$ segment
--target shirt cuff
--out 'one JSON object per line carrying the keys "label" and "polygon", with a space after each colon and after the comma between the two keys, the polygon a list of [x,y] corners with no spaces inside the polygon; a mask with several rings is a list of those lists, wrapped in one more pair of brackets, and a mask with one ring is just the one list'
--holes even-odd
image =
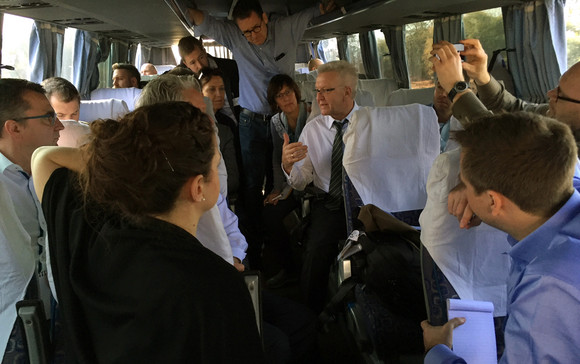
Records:
{"label": "shirt cuff", "polygon": [[449,347],[443,344],[435,345],[425,356],[424,364],[466,364],[465,360],[453,353]]}

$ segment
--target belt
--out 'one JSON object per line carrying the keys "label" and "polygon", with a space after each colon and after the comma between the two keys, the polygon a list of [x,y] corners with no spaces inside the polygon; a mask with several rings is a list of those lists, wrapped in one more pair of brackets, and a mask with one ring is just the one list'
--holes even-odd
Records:
{"label": "belt", "polygon": [[271,118],[271,116],[269,115],[265,115],[256,113],[242,107],[241,114],[244,114],[248,116],[252,119],[255,119],[260,120],[264,122],[269,122]]}

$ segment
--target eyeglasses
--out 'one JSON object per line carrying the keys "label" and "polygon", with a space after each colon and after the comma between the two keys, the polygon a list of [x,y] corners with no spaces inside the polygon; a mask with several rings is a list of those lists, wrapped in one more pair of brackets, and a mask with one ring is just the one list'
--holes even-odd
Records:
{"label": "eyeglasses", "polygon": [[566,97],[560,95],[559,89],[559,85],[556,89],[556,101],[561,100],[570,102],[578,104],[580,104],[580,100],[570,98]]}
{"label": "eyeglasses", "polygon": [[262,19],[259,25],[257,25],[250,29],[251,30],[243,31],[242,34],[247,38],[249,38],[252,34],[253,33],[259,33],[261,30],[261,26],[263,22],[263,19]]}
{"label": "eyeglasses", "polygon": [[321,88],[323,89],[314,89],[314,91],[315,93],[324,95],[331,92],[335,90],[337,88],[326,88],[328,89]]}
{"label": "eyeglasses", "polygon": [[276,96],[277,99],[279,99],[290,95],[293,91],[294,90],[286,90],[288,91],[278,93]]}
{"label": "eyeglasses", "polygon": [[42,115],[28,117],[16,118],[12,120],[19,121],[31,119],[47,119],[49,120],[49,124],[50,126],[54,126],[58,118],[56,112],[52,111]]}

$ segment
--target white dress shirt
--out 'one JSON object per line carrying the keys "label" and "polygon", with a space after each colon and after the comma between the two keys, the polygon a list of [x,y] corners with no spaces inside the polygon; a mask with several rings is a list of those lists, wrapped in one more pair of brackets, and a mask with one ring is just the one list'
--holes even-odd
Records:
{"label": "white dress shirt", "polygon": [[[327,115],[319,115],[306,124],[298,140],[308,147],[308,151],[305,158],[295,163],[292,168],[289,175],[285,173],[289,185],[298,190],[303,190],[311,181],[318,188],[328,193],[331,171],[331,165],[332,147],[337,130],[333,125],[335,119]],[[354,112],[360,108],[355,102],[354,106],[345,119],[338,121],[343,121],[347,119],[350,121]],[[348,130],[349,125],[344,126],[344,130]]]}
{"label": "white dress shirt", "polygon": [[203,246],[210,250],[221,257],[229,263],[233,265],[233,257],[238,257],[241,261],[245,258],[247,246],[248,246],[245,238],[241,233],[238,226],[238,220],[235,214],[228,208],[226,199],[220,194],[216,205],[202,215],[199,222],[196,236]]}

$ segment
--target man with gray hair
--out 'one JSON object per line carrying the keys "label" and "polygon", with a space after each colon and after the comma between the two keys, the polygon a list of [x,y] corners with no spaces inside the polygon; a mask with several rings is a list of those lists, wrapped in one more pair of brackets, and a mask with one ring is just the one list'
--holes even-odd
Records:
{"label": "man with gray hair", "polygon": [[[217,204],[200,219],[198,230],[198,238],[203,245],[235,266],[240,271],[245,270],[242,261],[246,256],[247,243],[244,236],[240,232],[236,215],[228,207],[225,197],[225,188],[227,188],[227,172],[222,158],[218,166],[220,182],[220,194]],[[139,107],[167,101],[186,101],[206,112],[206,107],[197,78],[189,76],[162,75],[150,81],[143,90],[137,103]],[[211,106],[208,110],[212,110]]]}
{"label": "man with gray hair", "polygon": [[302,132],[299,142],[289,143],[288,135],[285,135],[282,156],[282,166],[290,185],[298,190],[302,190],[311,182],[319,189],[325,192],[324,198],[316,199],[311,206],[311,223],[308,228],[305,254],[303,264],[301,282],[306,301],[315,312],[320,312],[324,305],[329,270],[337,253],[337,241],[346,237],[346,221],[342,188],[342,155],[343,147],[342,136],[354,111],[359,108],[355,101],[355,97],[358,77],[355,67],[346,61],[336,61],[319,66],[315,89],[321,114],[307,123]]}

